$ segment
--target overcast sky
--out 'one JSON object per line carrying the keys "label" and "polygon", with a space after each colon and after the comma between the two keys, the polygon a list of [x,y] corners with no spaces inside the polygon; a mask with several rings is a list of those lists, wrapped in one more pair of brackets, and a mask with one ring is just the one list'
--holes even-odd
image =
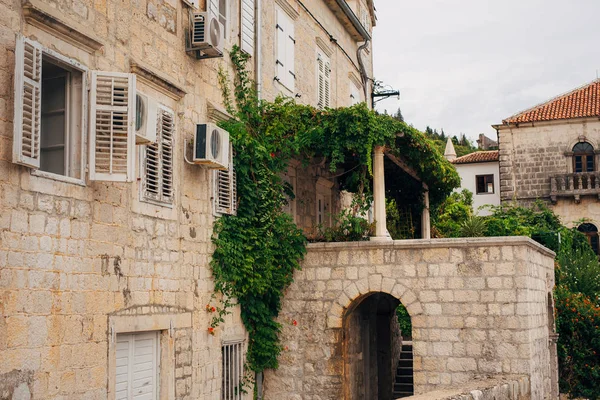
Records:
{"label": "overcast sky", "polygon": [[454,135],[462,132],[472,139],[482,132],[495,139],[495,130],[490,126],[515,113],[594,80],[600,67],[600,0],[375,0],[378,22],[373,35],[375,78],[401,91],[400,100],[390,99],[380,102],[377,108],[391,113],[400,107],[405,120],[422,131],[428,125]]}

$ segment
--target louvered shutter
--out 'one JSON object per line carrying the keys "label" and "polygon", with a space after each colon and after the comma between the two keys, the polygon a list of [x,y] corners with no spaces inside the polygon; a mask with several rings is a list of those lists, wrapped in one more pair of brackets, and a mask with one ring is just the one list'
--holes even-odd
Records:
{"label": "louvered shutter", "polygon": [[317,58],[317,108],[324,108],[325,104],[324,105],[325,76],[324,72],[325,66],[325,62],[322,55],[318,53]]}
{"label": "louvered shutter", "polygon": [[255,0],[241,0],[241,50],[252,56],[254,55],[255,29]]}
{"label": "louvered shutter", "polygon": [[279,80],[280,84],[288,85],[286,80],[287,76],[286,62],[287,64],[286,55],[286,19],[285,15],[283,11],[278,9],[277,12],[276,35],[276,75]]}
{"label": "louvered shutter", "polygon": [[331,87],[331,64],[329,60],[326,60],[324,64],[324,99],[323,103],[325,108],[329,108],[330,106],[330,101],[331,95],[330,97]]}
{"label": "louvered shutter", "polygon": [[173,144],[175,129],[174,113],[166,108],[159,106],[156,132],[157,130],[157,142],[146,146],[146,155],[144,161],[144,198],[169,204],[173,204]]}
{"label": "louvered shutter", "polygon": [[230,157],[228,170],[217,170],[215,177],[215,211],[219,214],[235,214],[237,210],[237,199],[236,174],[233,162],[234,154],[233,150],[230,149]]}
{"label": "louvered shutter", "polygon": [[15,98],[14,111],[13,162],[19,164],[34,168],[40,168],[40,139],[41,117],[41,91],[42,69],[42,48],[39,43],[29,40],[19,35],[16,40],[15,57]]}
{"label": "louvered shutter", "polygon": [[135,126],[135,108],[136,80],[134,74],[93,71],[91,80],[90,107],[90,179],[104,181],[132,181],[134,174]]}
{"label": "louvered shutter", "polygon": [[159,363],[158,346],[158,332],[147,332],[149,333],[129,334],[120,334],[117,336],[116,363],[115,396],[116,400],[155,400],[159,399],[158,374]]}

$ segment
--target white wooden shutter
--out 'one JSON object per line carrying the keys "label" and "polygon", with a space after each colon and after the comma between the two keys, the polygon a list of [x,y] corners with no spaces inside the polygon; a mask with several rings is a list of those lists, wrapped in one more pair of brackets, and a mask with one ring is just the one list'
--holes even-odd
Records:
{"label": "white wooden shutter", "polygon": [[234,151],[230,148],[229,170],[217,170],[215,174],[215,211],[219,214],[228,214],[232,215],[236,213],[237,209],[237,189],[236,174],[233,162],[234,155]]}
{"label": "white wooden shutter", "polygon": [[132,181],[134,174],[136,79],[134,74],[110,72],[93,71],[91,76],[90,107],[90,179],[105,181]]}
{"label": "white wooden shutter", "polygon": [[159,354],[158,349],[159,339],[158,332],[147,332],[149,333],[127,334],[121,334],[117,335],[116,358],[115,400],[157,400],[159,396],[158,374],[159,370]]}
{"label": "white wooden shutter", "polygon": [[159,107],[157,125],[157,141],[146,146],[146,154],[144,160],[144,180],[143,184],[144,198],[169,204],[173,204],[173,145],[175,130],[175,117],[172,111],[164,107]]}
{"label": "white wooden shutter", "polygon": [[16,40],[15,57],[15,97],[14,110],[13,162],[19,164],[34,168],[40,168],[40,139],[41,115],[42,48],[40,44],[18,35]]}
{"label": "white wooden shutter", "polygon": [[276,34],[276,75],[279,80],[280,84],[286,85],[287,83],[286,78],[287,74],[286,63],[287,63],[286,56],[286,38],[287,36],[285,31],[286,27],[286,17],[284,11],[277,9]]}
{"label": "white wooden shutter", "polygon": [[319,51],[317,54],[317,108],[325,108],[330,107],[331,75],[331,64],[329,58]]}
{"label": "white wooden shutter", "polygon": [[295,34],[294,24],[291,18],[287,17],[286,44],[286,76],[288,84],[286,85],[289,89],[293,91],[295,87],[295,38],[294,34]]}
{"label": "white wooden shutter", "polygon": [[323,100],[324,108],[328,108],[332,105],[330,104],[331,94],[331,63],[329,59],[326,59],[324,63],[324,98]]}
{"label": "white wooden shutter", "polygon": [[241,3],[241,50],[254,57],[255,27],[255,0],[242,0]]}

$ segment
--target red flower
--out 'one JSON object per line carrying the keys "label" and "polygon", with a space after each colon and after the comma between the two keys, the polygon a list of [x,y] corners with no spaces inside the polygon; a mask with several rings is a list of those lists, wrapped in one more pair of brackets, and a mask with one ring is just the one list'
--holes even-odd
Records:
{"label": "red flower", "polygon": [[211,312],[215,312],[216,310],[217,309],[213,306],[212,308],[211,306]]}
{"label": "red flower", "polygon": [[288,346],[285,346],[284,349],[286,351],[290,350],[289,349]]}
{"label": "red flower", "polygon": [[273,152],[271,152],[270,155],[271,158],[274,158],[275,157],[275,153]]}
{"label": "red flower", "polygon": [[208,333],[214,336],[215,334],[215,329],[213,327],[209,327],[208,329]]}
{"label": "red flower", "polygon": [[292,320],[292,325],[297,326],[297,324],[298,324],[296,320],[294,320],[296,319]]}

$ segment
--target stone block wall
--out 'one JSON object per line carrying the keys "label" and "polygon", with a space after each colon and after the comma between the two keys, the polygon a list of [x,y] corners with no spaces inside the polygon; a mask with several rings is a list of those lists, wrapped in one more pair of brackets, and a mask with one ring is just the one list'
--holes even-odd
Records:
{"label": "stone block wall", "polygon": [[596,120],[583,120],[556,121],[544,123],[539,123],[534,126],[525,125],[520,127],[502,126],[499,130],[499,147],[502,201],[535,199],[540,198],[549,198],[550,192],[550,175],[564,174],[573,172],[570,158],[566,156],[564,152],[571,152],[573,147],[580,137],[584,137],[591,142],[596,150],[600,139],[600,123]]}
{"label": "stone block wall", "polygon": [[[280,369],[266,374],[266,398],[289,399],[338,399],[348,385],[344,382],[345,360],[345,336],[353,334],[342,329],[347,311],[370,294],[381,292],[392,295],[406,306],[413,323],[414,378],[416,395],[466,383],[478,377],[505,374],[528,376],[532,400],[551,398],[549,335],[547,298],[554,285],[554,254],[527,238],[487,238],[483,239],[459,239],[321,244],[310,245],[302,270],[295,273],[295,281],[287,292],[279,319],[283,325],[282,342],[288,349],[280,359]],[[297,326],[291,324],[292,319],[299,321]]]}
{"label": "stone block wall", "polygon": [[[213,292],[213,283],[208,263],[212,250],[210,238],[214,216],[212,210],[212,174],[205,169],[183,163],[183,139],[191,137],[197,123],[209,122],[207,103],[222,103],[217,80],[219,67],[231,72],[229,58],[199,61],[185,53],[185,30],[188,26],[188,8],[176,0],[92,1],[31,1],[37,6],[44,7],[62,22],[98,40],[104,46],[99,50],[84,49],[76,40],[64,40],[51,29],[30,23],[25,19],[21,1],[3,0],[0,5],[0,210],[0,381],[9,399],[43,399],[66,398],[105,399],[114,397],[114,385],[109,383],[115,374],[112,349],[118,333],[142,330],[139,326],[152,321],[145,329],[160,330],[165,364],[161,368],[161,399],[219,399],[221,387],[221,340],[246,337],[237,309],[213,337],[207,331],[210,315],[204,310]],[[140,183],[86,182],[82,185],[38,175],[27,168],[12,164],[14,51],[17,32],[34,40],[56,53],[74,60],[90,70],[129,72],[134,64],[143,66],[169,85],[182,91],[178,100],[163,86],[138,78],[138,89],[152,95],[176,113],[176,127],[174,161],[174,203],[172,207],[150,204],[140,199]],[[127,324],[117,328],[112,322],[125,310],[136,310]],[[235,43],[237,18],[231,18],[228,47]],[[232,2],[230,11],[237,16],[237,5]],[[136,156],[137,177],[141,164]]]}

